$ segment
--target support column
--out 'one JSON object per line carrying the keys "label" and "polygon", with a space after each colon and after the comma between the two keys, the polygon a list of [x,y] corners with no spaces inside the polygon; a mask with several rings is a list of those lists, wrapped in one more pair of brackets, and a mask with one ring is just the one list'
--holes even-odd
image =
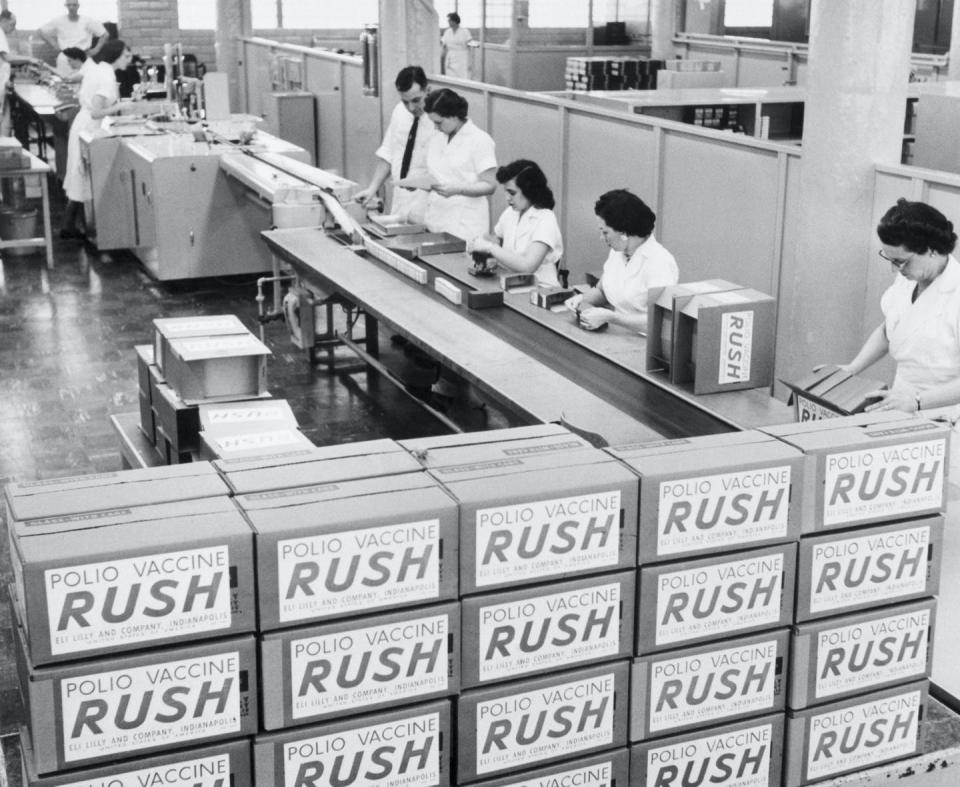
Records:
{"label": "support column", "polygon": [[955,0],[953,6],[950,46],[948,56],[948,72],[950,80],[960,80],[960,3]]}
{"label": "support column", "polygon": [[243,50],[239,38],[252,35],[251,21],[250,0],[217,0],[217,27],[215,34],[216,70],[228,74],[231,112],[240,112],[247,106],[245,98],[245,84],[240,83],[245,73],[242,62]]}
{"label": "support column", "polygon": [[650,16],[651,57],[655,59],[672,60],[674,55],[673,37],[675,33],[674,29],[676,18],[676,0],[650,0]]}
{"label": "support column", "polygon": [[798,217],[795,245],[785,250],[779,291],[778,374],[792,380],[807,372],[816,362],[844,362],[853,357],[876,322],[877,303],[867,302],[868,271],[881,262],[870,253],[876,218],[873,208],[874,164],[900,162],[916,0],[814,0],[812,9]]}
{"label": "support column", "polygon": [[393,84],[397,71],[408,65],[421,65],[428,75],[440,73],[440,43],[441,25],[432,0],[379,0],[379,38],[381,71],[380,75],[381,95],[386,97],[385,102],[391,110],[396,102]]}

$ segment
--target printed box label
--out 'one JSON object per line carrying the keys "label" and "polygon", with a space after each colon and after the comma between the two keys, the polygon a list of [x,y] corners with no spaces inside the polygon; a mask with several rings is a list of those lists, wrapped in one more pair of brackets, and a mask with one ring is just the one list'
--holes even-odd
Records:
{"label": "printed box label", "polygon": [[172,761],[161,766],[130,771],[100,778],[61,785],[61,787],[227,787],[231,782],[231,772],[230,757],[225,755],[180,761]]}
{"label": "printed box label", "polygon": [[751,373],[753,335],[754,331],[754,311],[749,310],[737,312],[728,312],[721,315],[720,355],[718,384],[739,383],[749,381]]}

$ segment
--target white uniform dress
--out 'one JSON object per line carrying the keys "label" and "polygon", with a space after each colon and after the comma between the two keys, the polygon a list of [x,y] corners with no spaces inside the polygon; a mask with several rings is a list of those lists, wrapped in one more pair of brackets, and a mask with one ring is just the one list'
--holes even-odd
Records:
{"label": "white uniform dress", "polygon": [[[391,177],[395,183],[399,179],[404,152],[414,116],[399,102],[393,111],[381,145],[376,152],[376,156],[391,165]],[[413,222],[422,223],[425,217],[428,196],[429,192],[422,190],[410,190],[394,186],[389,211]],[[429,118],[424,113],[419,121],[407,177],[427,176],[427,152],[431,138],[438,133]]]}
{"label": "white uniform dress", "polygon": [[455,33],[451,28],[445,29],[441,37],[441,44],[446,47],[445,72],[446,76],[465,79],[470,79],[469,64],[468,42],[472,39],[471,31],[460,25]]}
{"label": "white uniform dress", "polygon": [[563,253],[563,246],[560,228],[553,210],[531,206],[521,214],[513,208],[507,208],[501,215],[494,229],[494,233],[501,239],[503,248],[522,255],[535,242],[540,242],[548,246],[548,251],[535,273],[537,283],[544,286],[559,286],[558,265]]}
{"label": "white uniform dress", "polygon": [[615,311],[628,314],[646,315],[648,310],[647,293],[650,288],[676,284],[679,279],[678,267],[672,254],[651,235],[644,243],[639,246],[628,260],[624,252],[611,250],[605,263],[599,285],[607,301]]}
{"label": "white uniform dress", "polygon": [[51,20],[40,28],[40,32],[46,36],[57,41],[57,46],[60,51],[57,57],[57,71],[62,76],[68,76],[71,72],[67,59],[61,51],[67,48],[76,47],[85,51],[92,46],[94,38],[99,38],[107,33],[102,23],[92,18],[80,15],[76,21],[71,21],[68,15],[61,15]]}
{"label": "white uniform dress", "polygon": [[[468,119],[452,138],[441,132],[435,133],[430,142],[427,159],[429,173],[435,181],[442,183],[477,183],[481,173],[496,167],[495,144],[492,138]],[[426,223],[429,230],[435,232],[447,232],[466,240],[488,232],[490,223],[488,197],[457,195],[445,197],[431,190],[428,199]]]}
{"label": "white uniform dress", "polygon": [[78,100],[81,107],[70,128],[67,151],[67,163],[63,183],[65,193],[70,200],[81,202],[91,199],[91,188],[82,166],[79,137],[81,132],[93,130],[101,127],[102,119],[94,119],[91,115],[94,97],[99,95],[104,97],[108,106],[116,103],[119,99],[119,90],[114,69],[111,64],[102,62],[96,64],[85,73],[78,94]]}

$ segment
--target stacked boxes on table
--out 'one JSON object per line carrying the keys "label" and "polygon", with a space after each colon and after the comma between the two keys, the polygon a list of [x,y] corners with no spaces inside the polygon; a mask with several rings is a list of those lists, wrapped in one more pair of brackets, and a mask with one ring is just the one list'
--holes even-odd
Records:
{"label": "stacked boxes on table", "polygon": [[227,493],[226,484],[207,462],[185,465],[7,485],[5,499],[5,517],[11,540],[15,587],[11,593],[17,623],[17,662],[26,723],[20,734],[25,785],[48,785],[144,778],[150,781],[171,767],[198,777],[230,778],[237,784],[251,784],[249,735],[258,728],[253,533]]}
{"label": "stacked boxes on table", "polygon": [[804,529],[799,543],[796,624],[793,634],[793,662],[787,722],[784,782],[788,787],[838,775],[915,753],[920,743],[919,730],[926,703],[942,545],[949,430],[946,426],[898,414],[881,413],[794,424],[767,430],[805,452]]}
{"label": "stacked boxes on table", "polygon": [[664,67],[664,61],[644,57],[622,56],[567,57],[565,72],[565,89],[577,91],[600,90],[655,89],[657,85],[657,72]]}
{"label": "stacked boxes on table", "polygon": [[616,447],[608,450],[639,475],[638,573],[639,603],[635,657],[632,664],[630,723],[632,785],[651,785],[693,780],[692,773],[708,774],[719,784],[733,772],[753,784],[776,785],[780,775],[789,649],[789,626],[793,616],[793,589],[803,470],[801,452],[758,432],[739,433]]}

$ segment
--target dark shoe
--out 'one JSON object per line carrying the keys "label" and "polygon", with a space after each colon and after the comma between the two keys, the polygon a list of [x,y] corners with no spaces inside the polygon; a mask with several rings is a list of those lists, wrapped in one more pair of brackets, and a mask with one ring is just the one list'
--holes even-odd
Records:
{"label": "dark shoe", "polygon": [[70,239],[73,240],[84,240],[86,237],[85,233],[79,230],[66,228],[60,230],[59,235],[60,238],[66,240]]}

